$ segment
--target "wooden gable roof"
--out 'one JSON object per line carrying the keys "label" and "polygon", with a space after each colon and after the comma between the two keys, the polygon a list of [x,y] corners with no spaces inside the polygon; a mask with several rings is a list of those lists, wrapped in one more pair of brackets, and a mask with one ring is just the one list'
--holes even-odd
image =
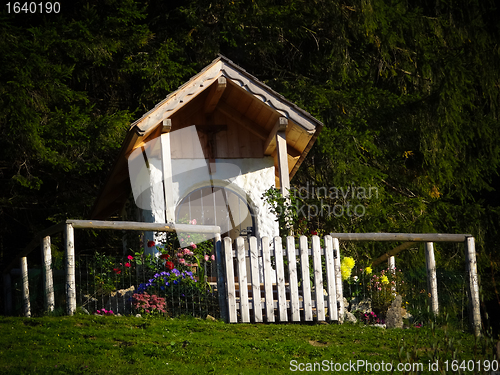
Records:
{"label": "wooden gable roof", "polygon": [[[216,158],[246,158],[270,156],[274,157],[276,168],[278,164],[275,138],[281,116],[288,120],[286,134],[289,174],[291,180],[316,139],[323,124],[223,56],[220,56],[209,65],[131,125],[117,160],[91,213],[92,219],[104,219],[120,210],[129,196],[131,191],[128,172],[127,158],[134,150],[162,134],[164,120],[171,119],[171,132],[195,124],[202,141],[207,129],[218,129]],[[276,177],[278,187],[280,178]],[[175,147],[172,148],[172,158],[174,153]]]}

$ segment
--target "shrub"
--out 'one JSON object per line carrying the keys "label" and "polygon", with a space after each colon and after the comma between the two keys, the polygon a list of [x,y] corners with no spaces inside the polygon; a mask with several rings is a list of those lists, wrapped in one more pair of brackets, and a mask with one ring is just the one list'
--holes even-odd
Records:
{"label": "shrub", "polygon": [[132,305],[134,310],[139,313],[146,314],[162,313],[166,313],[166,305],[165,298],[162,298],[155,295],[151,295],[145,292],[143,293],[137,293],[133,295],[133,301]]}

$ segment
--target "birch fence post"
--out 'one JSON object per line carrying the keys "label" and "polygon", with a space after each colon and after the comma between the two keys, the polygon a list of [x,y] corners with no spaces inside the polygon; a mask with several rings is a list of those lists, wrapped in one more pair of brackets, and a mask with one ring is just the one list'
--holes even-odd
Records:
{"label": "birch fence post", "polygon": [[477,268],[475,246],[475,241],[474,237],[467,237],[465,243],[465,248],[466,268],[468,279],[469,314],[471,328],[475,336],[479,336],[481,333],[480,298],[479,297],[479,285],[477,272]]}
{"label": "birch fence post", "polygon": [[427,274],[427,284],[428,290],[430,294],[430,306],[432,312],[436,317],[439,313],[438,294],[437,285],[436,266],[434,253],[433,242],[426,242],[425,245],[426,270]]}
{"label": "birch fence post", "polygon": [[43,285],[44,295],[45,309],[49,312],[53,312],[55,303],[54,298],[54,293],[53,278],[52,269],[51,246],[51,239],[49,235],[41,239],[43,270]]}
{"label": "birch fence post", "polygon": [[21,257],[20,261],[22,288],[23,309],[23,313],[25,317],[31,317],[30,305],[29,286],[29,279],[28,270],[27,257]]}
{"label": "birch fence post", "polygon": [[75,271],[75,259],[74,236],[74,229],[72,224],[66,224],[64,231],[65,246],[66,264],[66,305],[67,313],[70,317],[73,315],[76,309],[76,294]]}
{"label": "birch fence post", "polygon": [[341,272],[340,253],[339,242],[338,238],[333,238],[334,263],[335,265],[336,286],[337,296],[337,301],[339,313],[338,314],[338,319],[339,323],[343,323],[344,319],[344,303],[342,281]]}

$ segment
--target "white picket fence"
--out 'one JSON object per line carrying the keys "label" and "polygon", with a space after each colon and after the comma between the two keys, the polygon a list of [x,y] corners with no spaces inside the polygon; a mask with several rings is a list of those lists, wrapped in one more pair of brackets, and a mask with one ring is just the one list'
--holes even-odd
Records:
{"label": "white picket fence", "polygon": [[[227,303],[227,320],[232,323],[241,322],[275,322],[325,321],[327,316],[329,321],[339,321],[342,317],[339,311],[343,311],[343,298],[340,268],[339,240],[328,235],[324,239],[324,248],[320,243],[320,237],[313,235],[310,248],[306,236],[300,237],[298,250],[295,246],[295,239],[291,236],[287,238],[286,248],[283,248],[281,238],[275,236],[271,245],[267,236],[258,241],[254,236],[249,238],[249,250],[245,250],[245,241],[241,236],[234,241],[234,250],[231,238],[225,238],[223,244],[225,294]],[[326,281],[322,268],[324,258]],[[311,264],[310,258],[312,258],[312,278],[310,272]],[[270,262],[274,256],[274,265]]]}

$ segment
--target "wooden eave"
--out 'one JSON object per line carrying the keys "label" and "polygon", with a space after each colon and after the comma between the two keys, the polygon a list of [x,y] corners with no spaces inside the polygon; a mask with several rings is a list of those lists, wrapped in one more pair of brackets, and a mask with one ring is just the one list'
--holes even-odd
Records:
{"label": "wooden eave", "polygon": [[285,117],[288,121],[286,135],[289,172],[291,180],[318,136],[323,124],[223,56],[220,56],[209,65],[131,125],[118,157],[94,206],[91,215],[91,219],[104,219],[121,209],[129,196],[131,191],[129,179],[127,158],[132,151],[162,134],[164,120],[171,119],[172,131],[194,124],[201,126],[198,114],[203,112],[206,118],[221,117],[245,130],[254,137],[258,138],[262,144],[263,156],[270,156],[274,158],[276,168],[278,164],[275,140],[276,124],[280,117]]}

